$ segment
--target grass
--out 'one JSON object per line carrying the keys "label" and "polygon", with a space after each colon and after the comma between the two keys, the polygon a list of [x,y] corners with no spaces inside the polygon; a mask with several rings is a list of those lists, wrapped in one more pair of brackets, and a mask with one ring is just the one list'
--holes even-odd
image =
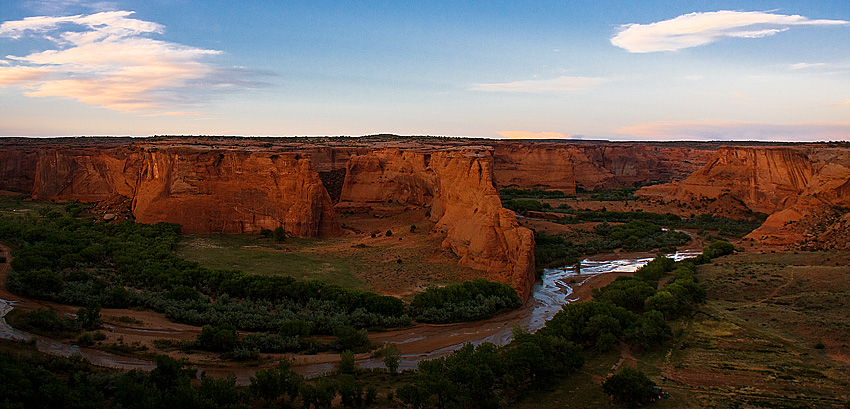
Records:
{"label": "grass", "polygon": [[[670,394],[670,399],[652,403],[653,408],[755,407],[764,408],[847,407],[850,397],[850,330],[846,317],[850,315],[850,252],[780,252],[767,254],[743,253],[721,258],[698,269],[698,278],[708,291],[708,301],[693,318],[673,322],[674,340],[661,349],[633,353],[635,360],[627,359],[622,365],[635,365]],[[619,408],[602,393],[600,385],[620,356],[618,351],[589,358],[582,372],[560,381],[555,387],[528,397],[512,406],[518,408]]]}
{"label": "grass", "polygon": [[337,257],[324,252],[311,251],[332,240],[290,238],[280,243],[254,235],[185,235],[176,249],[178,256],[197,262],[206,267],[228,269],[238,269],[249,273],[263,275],[281,275],[306,280],[315,279],[349,288],[362,289],[365,285],[364,281],[356,275],[356,270],[349,258]]}

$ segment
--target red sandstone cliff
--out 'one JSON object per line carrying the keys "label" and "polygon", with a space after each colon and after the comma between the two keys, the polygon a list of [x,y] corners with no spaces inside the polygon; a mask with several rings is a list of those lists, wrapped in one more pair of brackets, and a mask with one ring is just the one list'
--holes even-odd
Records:
{"label": "red sandstone cliff", "polygon": [[117,197],[132,199],[132,214],[138,221],[146,223],[167,222],[180,223],[188,233],[230,233],[257,232],[261,229],[282,226],[289,234],[302,237],[331,236],[341,233],[331,200],[309,158],[294,152],[258,152],[251,150],[213,150],[208,147],[154,147],[137,144],[132,146],[78,147],[62,149],[51,146],[32,149],[17,147],[1,149],[0,189],[29,193],[34,199],[59,201],[74,200],[86,202],[113,200]]}
{"label": "red sandstone cliff", "polygon": [[434,234],[446,234],[442,246],[460,256],[461,265],[485,271],[488,279],[509,284],[524,298],[528,296],[534,281],[534,239],[531,231],[518,225],[514,213],[502,207],[500,199],[493,183],[492,156],[489,150],[467,149],[435,151],[390,148],[377,150],[350,159],[338,208],[367,209],[373,204],[393,201],[407,205],[431,207],[431,219],[436,222]]}
{"label": "red sandstone cliff", "polygon": [[290,234],[301,237],[332,236],[341,233],[331,200],[309,158],[294,152],[256,152],[229,150],[201,150],[185,148],[154,148],[142,152],[142,163],[133,199],[133,213],[138,221],[145,223],[164,221],[182,224],[184,232],[197,233],[215,232],[228,233],[259,232],[262,228],[271,229],[281,226]]}
{"label": "red sandstone cliff", "polygon": [[568,194],[574,193],[578,187],[590,190],[597,188],[612,188],[683,179],[706,163],[714,151],[712,146],[693,147],[679,146],[664,146],[635,143],[613,144],[609,143],[591,144],[576,144],[536,142],[532,143],[505,142],[494,145],[494,177],[498,187],[533,188],[561,190]]}
{"label": "red sandstone cliff", "polygon": [[788,244],[798,242],[803,239],[807,229],[797,223],[808,217],[829,208],[850,206],[850,150],[843,148],[832,148],[820,146],[783,147],[722,147],[705,166],[681,182],[647,187],[640,190],[636,195],[650,199],[675,200],[697,206],[727,196],[739,200],[752,211],[771,214],[763,225],[746,237],[770,244]]}

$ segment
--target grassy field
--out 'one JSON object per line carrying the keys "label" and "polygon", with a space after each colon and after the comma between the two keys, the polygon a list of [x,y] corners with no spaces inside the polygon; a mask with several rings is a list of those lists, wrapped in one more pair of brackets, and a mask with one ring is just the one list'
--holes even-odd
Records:
{"label": "grassy field", "polygon": [[675,339],[665,348],[647,352],[615,352],[590,358],[583,372],[563,381],[553,389],[527,398],[514,407],[521,408],[618,408],[601,391],[601,383],[622,355],[624,365],[637,366],[669,393],[671,399],[653,403],[652,408],[845,408],[850,406],[850,305],[850,253],[842,252],[801,253],[786,252],[763,254],[743,253],[718,259],[714,264],[699,267],[698,277],[708,291],[709,300],[691,320],[680,320],[674,324]]}
{"label": "grassy field", "polygon": [[365,282],[357,275],[351,259],[311,251],[323,244],[322,240],[289,238],[284,242],[278,243],[260,236],[244,234],[246,235],[186,235],[175,252],[181,257],[198,262],[207,267],[229,269],[238,269],[252,274],[269,275],[282,275],[305,280],[315,279],[349,288],[364,288]]}

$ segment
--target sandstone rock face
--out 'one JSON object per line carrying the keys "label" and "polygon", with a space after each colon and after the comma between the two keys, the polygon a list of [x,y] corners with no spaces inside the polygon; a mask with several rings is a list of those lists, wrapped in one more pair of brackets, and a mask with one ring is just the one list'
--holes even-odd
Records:
{"label": "sandstone rock face", "polygon": [[182,224],[184,232],[197,233],[217,232],[224,233],[257,232],[264,228],[271,229],[281,226],[290,234],[301,237],[333,236],[341,233],[331,201],[309,159],[293,152],[273,153],[262,153],[228,150],[215,151],[205,150],[201,151],[182,148],[148,149],[144,152],[133,202],[133,213],[138,221],[145,223],[164,221]]}
{"label": "sandstone rock face", "polygon": [[650,196],[654,190],[668,190],[667,198],[688,202],[704,199],[716,199],[724,195],[729,195],[740,200],[752,210],[769,214],[786,207],[789,201],[803,192],[813,175],[812,163],[805,153],[793,148],[779,147],[725,147],[720,149],[706,165],[679,183],[671,186],[647,187],[638,192],[639,196]]}
{"label": "sandstone rock face", "polygon": [[372,151],[367,154],[351,158],[338,208],[353,209],[368,209],[372,204],[392,201],[411,206],[431,207],[431,219],[436,222],[433,233],[446,235],[442,246],[458,255],[461,265],[485,271],[488,279],[509,284],[524,298],[528,297],[534,281],[534,239],[531,231],[518,225],[514,213],[504,208],[493,183],[492,154],[488,149],[466,149],[434,151],[389,148]]}
{"label": "sandstone rock face", "polygon": [[105,152],[89,149],[51,149],[40,152],[31,193],[34,199],[59,201],[74,200],[85,202],[94,202],[104,200],[116,195],[132,198],[135,185],[137,172],[140,165],[138,156],[126,148],[114,148]]}
{"label": "sandstone rock face", "polygon": [[670,147],[638,143],[622,144],[572,144],[545,142],[526,143],[507,142],[494,145],[494,177],[499,188],[510,187],[528,189],[532,188],[561,190],[568,194],[574,193],[578,187],[590,190],[597,188],[613,188],[683,179],[706,163],[714,151],[713,147]]}
{"label": "sandstone rock face", "polygon": [[430,167],[431,154],[406,151],[394,148],[387,148],[352,157],[348,162],[346,176],[340,199],[340,207],[351,206],[367,206],[374,203],[383,203],[391,201],[418,206],[430,205],[434,199],[436,182],[434,172]]}
{"label": "sandstone rock face", "polygon": [[746,237],[769,244],[787,244],[799,242],[807,232],[797,223],[814,213],[837,207],[850,207],[850,150],[843,148],[832,148],[821,145],[794,147],[726,147],[719,149],[713,158],[702,168],[681,182],[643,188],[636,195],[647,198],[679,201],[692,204],[710,201],[727,196],[739,200],[752,211],[771,214],[763,225]]}
{"label": "sandstone rock face", "polygon": [[184,233],[229,233],[258,232],[263,228],[273,229],[281,225],[289,234],[302,237],[331,236],[341,233],[329,196],[306,156],[293,152],[256,152],[248,150],[216,150],[181,147],[158,148],[139,144],[134,146],[61,149],[49,147],[29,151],[17,149],[0,149],[0,157],[8,158],[1,170],[11,176],[0,179],[0,189],[30,193],[34,199],[59,201],[74,200],[86,202],[121,201],[121,197],[132,200],[132,215],[142,223],[170,222],[182,224]]}
{"label": "sandstone rock face", "polygon": [[434,153],[431,166],[438,178],[438,194],[435,199],[431,217],[436,220],[435,230],[444,230],[447,236],[442,245],[461,257],[460,264],[489,272],[487,279],[510,284],[524,300],[529,296],[535,279],[534,270],[534,254],[535,244],[532,230],[519,226],[514,212],[502,207],[498,193],[493,184],[492,157],[489,151],[477,152],[452,151]]}

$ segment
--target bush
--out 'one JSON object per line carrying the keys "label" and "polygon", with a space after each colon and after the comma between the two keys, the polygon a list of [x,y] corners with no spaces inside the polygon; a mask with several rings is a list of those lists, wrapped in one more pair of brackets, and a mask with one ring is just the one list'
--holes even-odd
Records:
{"label": "bush", "polygon": [[623,369],[620,373],[613,375],[606,380],[602,386],[604,392],[613,397],[615,401],[622,403],[630,407],[636,407],[650,402],[653,397],[653,391],[655,384],[642,372],[633,368],[628,367]]}
{"label": "bush", "polygon": [[388,371],[393,374],[397,373],[401,354],[398,348],[395,344],[387,344],[375,352],[374,356],[383,358],[383,362]]}
{"label": "bush", "polygon": [[517,295],[515,290],[507,284],[491,282],[481,279],[455,284],[439,288],[429,288],[425,291],[416,294],[410,305],[410,311],[418,321],[430,323],[448,323],[481,319],[490,317],[502,311],[519,307],[522,302]]}
{"label": "bush", "polygon": [[216,352],[230,352],[235,349],[239,341],[235,326],[228,324],[223,324],[219,326],[204,325],[201,332],[197,337],[195,345],[199,349]]}
{"label": "bush", "polygon": [[281,242],[285,241],[286,237],[286,233],[282,226],[279,226],[274,229],[273,234],[275,242],[276,241]]}
{"label": "bush", "polygon": [[367,351],[371,344],[366,329],[358,330],[348,324],[334,328],[333,333],[337,338],[336,340],[332,341],[331,346],[334,350],[343,351],[349,350],[354,351]]}

